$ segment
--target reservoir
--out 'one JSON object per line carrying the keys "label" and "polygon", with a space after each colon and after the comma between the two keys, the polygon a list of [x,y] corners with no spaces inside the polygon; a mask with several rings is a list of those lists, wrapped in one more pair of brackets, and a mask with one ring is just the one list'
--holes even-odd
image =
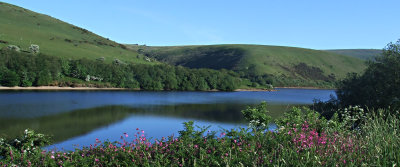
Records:
{"label": "reservoir", "polygon": [[210,130],[228,129],[248,126],[240,111],[251,105],[256,105],[263,101],[267,101],[269,113],[273,118],[277,118],[294,106],[307,105],[312,104],[315,99],[324,101],[329,100],[330,96],[335,96],[334,90],[305,89],[275,89],[278,91],[242,92],[199,92],[151,91],[0,91],[0,137],[11,138],[22,134],[25,129],[29,128],[41,133],[51,135],[54,143],[49,148],[72,150],[76,147],[88,146],[95,143],[96,139],[103,141],[119,141],[124,133],[133,137],[138,129],[145,132],[146,137],[154,139],[171,136],[178,137],[178,131],[183,130],[182,122],[194,121],[195,125],[202,127],[211,125]]}

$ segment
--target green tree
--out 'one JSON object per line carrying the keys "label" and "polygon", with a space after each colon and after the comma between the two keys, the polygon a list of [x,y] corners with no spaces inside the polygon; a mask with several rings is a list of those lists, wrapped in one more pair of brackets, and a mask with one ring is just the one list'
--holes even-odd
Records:
{"label": "green tree", "polygon": [[47,69],[44,70],[39,72],[36,82],[36,85],[39,86],[44,86],[50,84],[52,81],[52,77],[50,73]]}
{"label": "green tree", "polygon": [[0,79],[0,85],[5,86],[11,87],[16,86],[18,86],[20,82],[20,78],[14,71],[6,70],[8,69],[4,69],[0,72],[2,73],[2,77]]}
{"label": "green tree", "polygon": [[354,74],[350,74],[347,78],[340,82],[338,89],[336,92],[340,105],[344,106],[355,105],[360,105],[372,108],[383,108],[392,107],[399,108],[400,106],[400,58],[400,40],[395,43],[390,43],[383,49],[382,56],[376,58],[375,61],[370,61],[364,74],[360,75]]}

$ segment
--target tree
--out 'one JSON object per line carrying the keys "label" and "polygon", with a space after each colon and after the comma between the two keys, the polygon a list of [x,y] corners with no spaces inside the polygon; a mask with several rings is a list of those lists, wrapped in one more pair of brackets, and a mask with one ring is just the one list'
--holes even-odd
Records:
{"label": "tree", "polygon": [[2,74],[2,75],[0,79],[0,85],[9,87],[18,86],[19,84],[20,78],[15,72],[7,70],[8,69],[4,69],[0,71]]}
{"label": "tree", "polygon": [[37,77],[36,84],[38,86],[45,86],[51,83],[52,81],[52,77],[49,71],[50,70],[45,69],[44,70],[39,72]]}
{"label": "tree", "polygon": [[356,105],[360,105],[372,108],[385,108],[389,107],[396,108],[400,108],[400,40],[395,43],[390,43],[383,49],[382,56],[375,58],[375,61],[368,62],[368,66],[364,74],[360,75],[355,74],[351,74],[339,84],[338,90],[336,91],[340,106]]}

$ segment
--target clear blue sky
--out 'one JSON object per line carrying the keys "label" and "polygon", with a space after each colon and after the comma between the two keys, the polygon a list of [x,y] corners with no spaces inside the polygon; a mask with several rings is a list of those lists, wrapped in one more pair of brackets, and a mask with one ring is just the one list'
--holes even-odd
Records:
{"label": "clear blue sky", "polygon": [[23,7],[41,13],[46,14],[67,22],[87,29],[100,35],[121,43],[156,45],[186,45],[209,44],[254,44],[291,46],[316,49],[330,49],[371,48],[382,49],[387,43],[395,41],[400,38],[400,14],[399,10],[400,0],[329,0],[280,0],[203,0],[199,1],[183,0],[72,0],[65,1],[53,0],[2,0],[2,1]]}

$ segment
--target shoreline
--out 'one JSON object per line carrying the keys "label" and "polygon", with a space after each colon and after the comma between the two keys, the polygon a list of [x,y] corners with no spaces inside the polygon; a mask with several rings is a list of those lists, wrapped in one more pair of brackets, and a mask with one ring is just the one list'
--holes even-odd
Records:
{"label": "shoreline", "polygon": [[274,89],[277,88],[292,89],[311,89],[326,90],[336,90],[336,88],[326,88],[312,87],[274,87]]}
{"label": "shoreline", "polygon": [[41,86],[37,87],[0,87],[0,90],[134,90],[136,89],[118,88],[105,88],[87,87],[67,87],[49,86]]}
{"label": "shoreline", "polygon": [[233,90],[236,92],[267,92],[278,91],[275,89],[259,89],[255,88],[243,89],[240,88],[238,89]]}
{"label": "shoreline", "polygon": [[[49,86],[29,87],[4,87],[0,86],[0,90],[129,90],[140,91],[140,89],[136,88],[137,89],[121,88],[107,88],[87,87],[69,87]],[[274,89],[267,89],[247,88],[241,88],[233,90],[233,91],[238,92],[253,92],[260,91],[264,92],[279,91],[275,89],[276,88],[295,89],[310,89],[329,90],[336,90],[334,89],[323,88],[313,87],[275,87]],[[207,90],[210,91],[219,91],[217,90]]]}

